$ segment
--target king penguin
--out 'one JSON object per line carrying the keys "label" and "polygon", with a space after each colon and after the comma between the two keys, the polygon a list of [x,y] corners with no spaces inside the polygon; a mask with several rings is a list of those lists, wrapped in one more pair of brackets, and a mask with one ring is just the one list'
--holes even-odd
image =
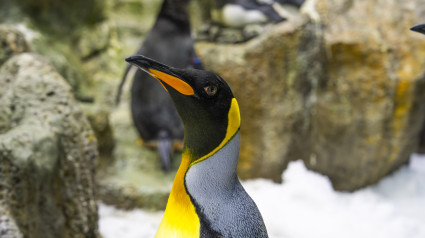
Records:
{"label": "king penguin", "polygon": [[140,55],[136,55],[125,59],[130,63],[137,66],[158,80],[169,93],[184,124],[184,146],[181,163],[175,178],[163,218],[155,237],[160,238],[182,237],[187,238],[202,237],[263,238],[268,236],[262,217],[255,203],[245,191],[238,178],[236,172],[239,154],[240,140],[240,114],[238,104],[226,82],[219,76],[208,71],[192,69],[181,69],[170,67]]}
{"label": "king penguin", "polygon": [[[146,73],[141,71],[136,71],[131,88],[131,111],[134,124],[140,136],[146,143],[157,142],[158,152],[163,170],[168,171],[170,167],[170,157],[173,150],[173,140],[182,141],[184,131],[183,126],[169,95],[163,90],[161,85],[152,81]],[[182,68],[194,68],[203,69],[202,64],[195,52],[191,35],[191,30],[189,16],[187,10],[190,0],[164,0],[154,25],[148,34],[137,54],[142,54],[175,67]],[[129,65],[126,69],[125,73],[119,86],[116,101],[118,103],[124,83],[131,66]]]}
{"label": "king penguin", "polygon": [[274,8],[273,3],[267,3],[261,2],[257,0],[217,0],[215,9],[213,9],[211,16],[213,21],[227,27],[242,27],[248,24],[259,23],[265,23],[270,21],[276,23],[283,22],[281,21],[287,20],[277,12]]}

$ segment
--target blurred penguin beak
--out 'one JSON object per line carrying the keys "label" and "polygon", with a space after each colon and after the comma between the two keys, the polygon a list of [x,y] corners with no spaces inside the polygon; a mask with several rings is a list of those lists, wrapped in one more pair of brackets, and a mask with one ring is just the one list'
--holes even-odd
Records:
{"label": "blurred penguin beak", "polygon": [[420,24],[416,25],[411,28],[410,29],[410,30],[424,34],[425,34],[425,24]]}

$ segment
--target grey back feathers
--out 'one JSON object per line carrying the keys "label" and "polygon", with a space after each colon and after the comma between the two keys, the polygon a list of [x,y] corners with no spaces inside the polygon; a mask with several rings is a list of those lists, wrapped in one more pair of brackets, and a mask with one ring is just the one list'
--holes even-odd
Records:
{"label": "grey back feathers", "polygon": [[238,161],[240,140],[240,132],[237,133],[223,148],[207,159],[191,166],[186,175],[185,182],[188,192],[197,208],[197,212],[201,220],[201,235],[203,226],[207,225],[209,229],[219,233],[222,237],[245,238],[259,238],[268,237],[264,223],[260,213],[255,203],[244,190],[237,177],[236,173],[236,169]]}

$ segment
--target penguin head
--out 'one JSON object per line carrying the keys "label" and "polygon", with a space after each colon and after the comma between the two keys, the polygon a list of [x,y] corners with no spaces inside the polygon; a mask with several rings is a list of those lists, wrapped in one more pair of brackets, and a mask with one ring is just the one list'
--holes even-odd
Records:
{"label": "penguin head", "polygon": [[187,10],[190,0],[164,0],[162,4],[160,12],[159,12],[157,20],[161,19],[162,18],[167,18],[177,26],[181,28],[180,30],[186,32],[190,32],[190,24],[188,12]]}
{"label": "penguin head", "polygon": [[239,108],[230,88],[224,80],[216,74],[208,71],[193,69],[181,69],[175,68],[165,65],[143,56],[138,55],[129,57],[125,60],[136,66],[158,80],[169,93],[184,125],[185,129],[185,145],[195,157],[201,157],[209,153],[219,146],[224,140],[239,130],[240,122],[240,117]]}
{"label": "penguin head", "polygon": [[411,28],[410,29],[410,30],[424,34],[425,34],[425,24],[420,24],[416,25]]}

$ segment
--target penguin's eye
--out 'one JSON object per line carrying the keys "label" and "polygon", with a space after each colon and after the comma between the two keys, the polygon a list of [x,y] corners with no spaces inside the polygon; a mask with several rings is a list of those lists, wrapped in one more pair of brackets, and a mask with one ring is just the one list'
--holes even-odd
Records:
{"label": "penguin's eye", "polygon": [[209,86],[205,86],[204,89],[205,93],[209,96],[214,96],[216,94],[218,90],[216,86],[212,85],[207,85]]}

